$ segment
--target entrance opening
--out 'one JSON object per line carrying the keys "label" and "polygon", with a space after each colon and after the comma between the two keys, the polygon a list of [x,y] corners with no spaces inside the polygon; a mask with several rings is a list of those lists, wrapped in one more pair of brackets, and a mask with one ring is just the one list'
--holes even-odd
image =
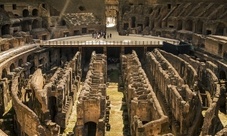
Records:
{"label": "entrance opening", "polygon": [[112,27],[116,25],[116,21],[114,17],[107,17],[106,20],[106,26],[108,27]]}
{"label": "entrance opening", "polygon": [[56,97],[52,96],[50,97],[49,98],[49,107],[51,116],[51,120],[54,121],[55,121],[55,117],[57,113],[56,99]]}
{"label": "entrance opening", "polygon": [[85,136],[96,136],[96,127],[97,127],[95,122],[87,122],[88,123],[85,123],[84,127],[85,127],[84,131],[86,132],[84,132]]}
{"label": "entrance opening", "polygon": [[[225,114],[227,113],[226,110],[227,110],[226,107],[226,90],[221,90],[220,105],[220,111]],[[225,71],[221,70],[223,71],[220,71],[219,76],[220,85],[222,86],[226,86],[226,76]]]}

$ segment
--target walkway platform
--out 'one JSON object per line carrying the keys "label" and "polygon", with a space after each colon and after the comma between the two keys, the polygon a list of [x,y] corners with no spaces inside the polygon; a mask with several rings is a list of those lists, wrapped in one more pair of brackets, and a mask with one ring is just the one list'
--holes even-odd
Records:
{"label": "walkway platform", "polygon": [[107,38],[105,39],[101,37],[102,38],[96,39],[92,38],[92,34],[77,36],[73,36],[60,38],[48,40],[46,41],[42,41],[40,44],[41,47],[105,47],[123,47],[162,47],[163,45],[163,41],[167,41],[171,43],[178,42],[178,40],[165,38],[153,36],[146,35],[146,36],[134,34],[130,34],[129,36],[122,36],[118,34],[116,27],[108,27],[106,33],[107,35],[112,34],[111,38]]}

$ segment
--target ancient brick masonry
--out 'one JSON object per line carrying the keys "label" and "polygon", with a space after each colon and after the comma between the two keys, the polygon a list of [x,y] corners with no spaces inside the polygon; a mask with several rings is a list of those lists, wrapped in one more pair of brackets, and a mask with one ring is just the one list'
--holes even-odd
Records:
{"label": "ancient brick masonry", "polygon": [[135,51],[133,51],[132,54],[122,55],[121,58],[121,67],[123,79],[124,87],[124,93],[126,100],[126,102],[128,109],[129,120],[131,128],[130,127],[130,132],[132,136],[153,135],[163,134],[167,134],[169,132],[169,128],[168,117],[164,114],[160,105],[145,73],[141,66],[141,64],[139,60]]}
{"label": "ancient brick masonry", "polygon": [[[213,63],[209,61],[206,61],[206,63],[202,62],[193,59],[189,56],[184,54],[179,56],[184,59],[188,62],[194,66],[192,67],[196,66],[195,68],[198,74],[198,81],[199,91],[198,95],[202,104],[203,111],[205,111],[206,112],[204,116],[201,134],[204,135],[213,135],[217,133],[222,127],[218,126],[221,124],[220,121],[219,116],[218,116],[221,105],[225,105],[225,89],[224,85],[220,84],[216,75],[215,74],[217,71],[217,66]],[[222,131],[218,133],[225,132],[223,131]]]}
{"label": "ancient brick masonry", "polygon": [[32,135],[47,136],[56,135],[60,135],[60,127],[65,128],[72,110],[73,103],[77,92],[79,88],[78,82],[80,82],[81,72],[80,63],[81,65],[81,58],[80,53],[77,52],[71,61],[65,64],[64,68],[59,68],[55,71],[53,75],[51,74],[44,76],[41,69],[37,69],[31,77],[23,87],[19,86],[20,81],[24,81],[23,78],[24,69],[19,67],[14,71],[12,78],[12,93],[13,107],[16,113],[15,119],[16,125],[17,125],[15,129],[19,135],[25,135],[23,134]]}
{"label": "ancient brick masonry", "polygon": [[[195,92],[192,92],[188,85],[184,83],[184,81],[180,76],[176,70],[163,56],[158,49],[156,49],[152,52],[148,52],[146,55],[146,59],[147,63],[146,70],[147,73],[150,73],[149,77],[150,82],[151,82],[155,89],[154,89],[159,100],[165,112],[169,117],[170,118],[171,128],[174,135],[192,135],[197,127],[198,120],[200,115],[197,111],[197,109],[201,109],[201,106],[197,103],[199,103],[199,99]],[[191,78],[196,80],[196,77]],[[193,119],[196,122],[192,122]],[[196,74],[192,75],[196,76]]]}
{"label": "ancient brick masonry", "polygon": [[[107,71],[107,67],[106,56],[103,54],[97,54],[93,51],[91,58],[89,66],[89,70],[88,70],[84,84],[82,88],[78,99],[77,108],[77,121],[75,131],[76,136],[89,135],[90,133],[94,133],[98,136],[104,136],[105,134],[105,116],[107,115],[106,108],[106,91]],[[91,128],[94,126],[95,130],[92,131],[91,129],[88,132],[88,128]]]}

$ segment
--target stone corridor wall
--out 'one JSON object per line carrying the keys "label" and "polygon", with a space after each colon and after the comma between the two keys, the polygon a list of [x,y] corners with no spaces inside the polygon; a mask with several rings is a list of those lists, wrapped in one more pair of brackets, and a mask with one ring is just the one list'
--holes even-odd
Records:
{"label": "stone corridor wall", "polygon": [[132,136],[152,135],[156,135],[169,133],[169,127],[168,118],[163,112],[158,100],[157,99],[155,94],[143,69],[135,51],[133,51],[132,54],[128,54],[124,55],[121,56],[121,67],[123,79],[124,87],[124,94],[125,96],[128,109],[129,120],[131,127],[130,132]]}
{"label": "stone corridor wall", "polygon": [[203,124],[201,132],[201,135],[213,135],[215,134],[223,128],[223,126],[219,126],[220,124],[220,120],[218,115],[219,113],[220,105],[220,101],[222,92],[225,92],[225,88],[221,88],[221,86],[217,77],[214,72],[217,72],[217,66],[213,63],[209,61],[204,62],[200,62],[199,59],[197,60],[192,59],[190,56],[184,54],[179,56],[189,63],[196,67],[197,72],[199,76],[198,77],[198,86],[200,89],[198,95],[200,99],[202,105],[205,112]]}
{"label": "stone corridor wall", "polygon": [[77,106],[77,121],[75,129],[75,134],[79,136],[86,135],[88,135],[89,129],[88,131],[90,123],[95,123],[96,128],[95,129],[96,136],[104,136],[105,134],[105,127],[106,105],[106,93],[107,71],[107,60],[105,55],[103,54],[98,54],[94,51],[91,56],[89,67],[84,84],[79,95]]}
{"label": "stone corridor wall", "polygon": [[[146,72],[151,74],[148,76],[153,76],[151,80],[150,78],[150,83],[153,79],[157,85],[157,90],[156,94],[159,93],[164,97],[164,101],[170,109],[169,109],[171,112],[170,116],[172,116],[171,121],[172,130],[174,133],[174,135],[191,135],[196,132],[194,132],[197,126],[199,119],[198,119],[200,115],[198,111],[196,110],[200,109],[200,106],[198,96],[196,96],[196,93],[191,90],[187,84],[185,84],[183,80],[175,69],[162,55],[159,51],[159,50],[155,49],[155,50],[146,54],[147,67],[147,71]],[[159,101],[163,101],[163,98],[159,97]]]}
{"label": "stone corridor wall", "polygon": [[196,88],[197,90],[198,80],[198,76],[196,71],[188,62],[177,56],[162,50],[159,50],[160,52],[166,59],[176,70],[177,72],[178,70],[179,75],[184,81],[184,83],[188,85],[190,89],[194,90],[194,92]]}

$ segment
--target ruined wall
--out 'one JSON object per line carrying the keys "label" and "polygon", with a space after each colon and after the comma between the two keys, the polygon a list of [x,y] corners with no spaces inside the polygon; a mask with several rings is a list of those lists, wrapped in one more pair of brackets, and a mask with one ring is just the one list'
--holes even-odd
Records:
{"label": "ruined wall", "polygon": [[186,84],[193,90],[197,89],[198,80],[198,76],[196,70],[186,61],[177,56],[170,53],[166,52],[162,50],[159,50],[160,52],[167,60],[176,70],[182,78],[183,79],[185,84]]}
{"label": "ruined wall", "polygon": [[169,127],[168,121],[168,117],[163,113],[162,109],[150,84],[146,75],[141,66],[141,64],[134,50],[132,54],[122,55],[121,58],[121,64],[124,87],[124,94],[126,98],[126,101],[128,109],[129,120],[131,127],[130,131],[133,136],[151,135],[164,134],[169,132],[168,125]]}
{"label": "ruined wall", "polygon": [[[222,97],[226,98],[224,97],[226,96],[221,96],[223,91],[225,92],[224,88],[221,88],[219,81],[217,77],[214,72],[217,72],[217,65],[216,65],[209,61],[206,61],[206,63],[202,62],[200,62],[198,58],[198,60],[191,59],[190,56],[184,54],[179,56],[189,63],[196,67],[197,72],[199,76],[198,77],[198,85],[200,89],[198,93],[198,95],[202,104],[203,108],[205,112],[203,124],[201,132],[201,135],[213,135],[223,128],[219,126],[220,122],[219,116],[218,116],[220,108],[220,101]],[[221,102],[225,103],[225,101]]]}
{"label": "ruined wall", "polygon": [[196,129],[198,126],[199,117],[201,114],[199,110],[201,110],[198,97],[184,82],[182,78],[180,77],[178,73],[173,67],[161,54],[156,48],[153,52],[149,52],[146,54],[147,68],[147,73],[151,73],[150,74],[149,76],[153,76],[153,77],[149,79],[152,84],[152,80],[154,80],[157,85],[156,94],[160,94],[158,97],[159,101],[163,101],[163,97],[167,104],[170,108],[172,116],[171,122],[172,128],[172,130],[175,135],[179,134],[183,135],[186,134],[191,135],[195,134],[197,130]]}
{"label": "ruined wall", "polygon": [[87,135],[90,130],[88,130],[89,128],[90,123],[94,123],[96,124],[95,133],[97,136],[104,136],[105,134],[105,127],[106,105],[106,91],[107,71],[107,67],[106,56],[103,54],[97,54],[93,52],[90,60],[89,67],[84,84],[82,88],[78,99],[77,110],[77,121],[75,129],[75,134],[80,136],[83,135]]}
{"label": "ruined wall", "polygon": [[[23,135],[24,133],[28,135],[37,135],[41,136],[46,135],[46,136],[50,135],[54,135],[59,134],[60,130],[60,129],[57,124],[53,123],[52,123],[51,127],[52,127],[50,130],[41,124],[41,123],[37,114],[25,105],[22,102],[18,97],[18,92],[19,90],[18,85],[19,87],[18,79],[20,75],[16,75],[12,81],[12,92],[13,108],[15,109],[16,115],[16,122],[18,122],[19,126],[20,127],[16,127],[21,130],[18,130],[19,135]],[[51,125],[46,122],[47,124],[45,125]],[[32,121],[32,126],[31,124]],[[52,129],[54,130],[51,130]]]}

